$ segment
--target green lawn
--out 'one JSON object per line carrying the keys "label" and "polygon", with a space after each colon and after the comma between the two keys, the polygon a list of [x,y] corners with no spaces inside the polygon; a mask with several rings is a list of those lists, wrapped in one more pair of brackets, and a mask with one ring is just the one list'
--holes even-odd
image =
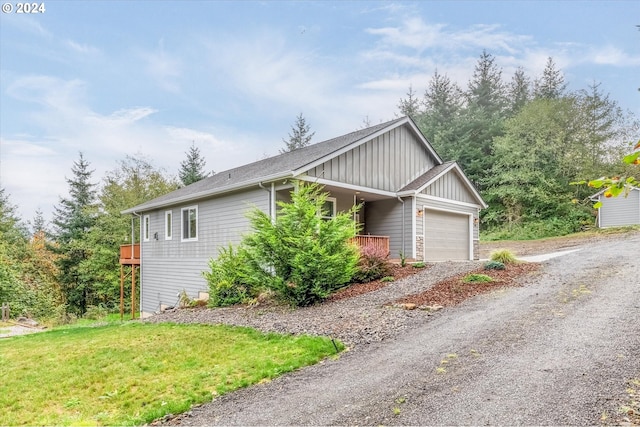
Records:
{"label": "green lawn", "polygon": [[337,352],[329,338],[285,336],[274,334],[264,334],[248,328],[202,325],[146,324],[131,322],[116,325],[64,329],[0,340],[0,425],[137,425],[149,422],[166,414],[185,412],[193,404],[209,401],[221,394],[262,381],[316,362]]}

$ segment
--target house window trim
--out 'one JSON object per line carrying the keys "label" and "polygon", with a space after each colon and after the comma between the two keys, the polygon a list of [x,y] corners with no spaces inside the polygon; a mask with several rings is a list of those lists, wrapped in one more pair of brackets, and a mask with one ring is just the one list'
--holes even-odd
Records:
{"label": "house window trim", "polygon": [[165,240],[172,240],[173,232],[173,227],[172,223],[173,221],[173,217],[172,210],[169,210],[165,211]]}
{"label": "house window trim", "polygon": [[329,216],[322,215],[322,212],[318,212],[321,218],[326,220],[330,220],[336,217],[337,213],[337,199],[334,197],[326,197],[325,199],[325,203],[327,202],[331,202],[332,204],[332,211]]}
{"label": "house window trim", "polygon": [[[185,207],[181,209],[181,222],[180,233],[182,242],[189,242],[198,241],[199,221],[198,208],[197,204],[192,206]],[[185,237],[185,212],[188,216],[188,214],[191,210],[195,210],[195,237]]]}
{"label": "house window trim", "polygon": [[145,242],[149,242],[150,240],[150,215],[145,215],[144,214],[142,223],[143,223],[142,229],[143,231],[143,241]]}

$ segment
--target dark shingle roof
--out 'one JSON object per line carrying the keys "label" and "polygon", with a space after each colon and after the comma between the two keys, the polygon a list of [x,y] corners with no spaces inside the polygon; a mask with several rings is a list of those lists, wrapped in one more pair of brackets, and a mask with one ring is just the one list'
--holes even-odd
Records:
{"label": "dark shingle roof", "polygon": [[398,192],[411,191],[416,191],[444,171],[454,164],[456,162],[450,161],[434,167],[399,190]]}
{"label": "dark shingle roof", "polygon": [[292,172],[300,169],[351,144],[363,139],[383,129],[407,118],[403,117],[363,129],[335,138],[245,165],[220,172],[214,175],[124,211],[123,213],[141,212],[147,210],[228,191],[248,185],[252,185],[270,179],[291,176]]}

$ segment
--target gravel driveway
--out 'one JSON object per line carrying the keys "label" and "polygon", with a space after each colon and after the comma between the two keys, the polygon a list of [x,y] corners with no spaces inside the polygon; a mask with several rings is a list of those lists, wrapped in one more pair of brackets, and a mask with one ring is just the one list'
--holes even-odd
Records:
{"label": "gravel driveway", "polygon": [[[171,422],[186,425],[483,425],[491,424],[526,425],[592,425],[615,416],[624,399],[629,379],[640,378],[640,282],[638,278],[640,235],[636,233],[582,247],[578,251],[545,261],[541,270],[524,280],[524,286],[505,289],[471,299],[458,306],[440,311],[432,316],[413,314],[405,316],[406,311],[396,310],[389,316],[400,326],[395,333],[383,334],[382,339],[355,340],[361,343],[339,357],[279,378],[269,383],[258,385],[223,396]],[[422,280],[428,287],[429,275],[427,271],[408,280]],[[368,307],[374,318],[384,318],[377,308]],[[364,296],[379,303],[381,294]],[[364,307],[367,299],[352,303]]]}

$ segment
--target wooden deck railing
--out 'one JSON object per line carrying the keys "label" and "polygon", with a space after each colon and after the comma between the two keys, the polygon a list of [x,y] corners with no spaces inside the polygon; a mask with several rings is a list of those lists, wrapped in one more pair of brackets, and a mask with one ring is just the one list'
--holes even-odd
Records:
{"label": "wooden deck railing", "polygon": [[120,264],[129,265],[140,265],[140,244],[129,244],[125,245],[120,245]]}
{"label": "wooden deck railing", "polygon": [[390,251],[389,240],[388,236],[359,235],[356,235],[351,241],[361,248],[367,246],[373,246],[382,249],[387,256],[389,255]]}

